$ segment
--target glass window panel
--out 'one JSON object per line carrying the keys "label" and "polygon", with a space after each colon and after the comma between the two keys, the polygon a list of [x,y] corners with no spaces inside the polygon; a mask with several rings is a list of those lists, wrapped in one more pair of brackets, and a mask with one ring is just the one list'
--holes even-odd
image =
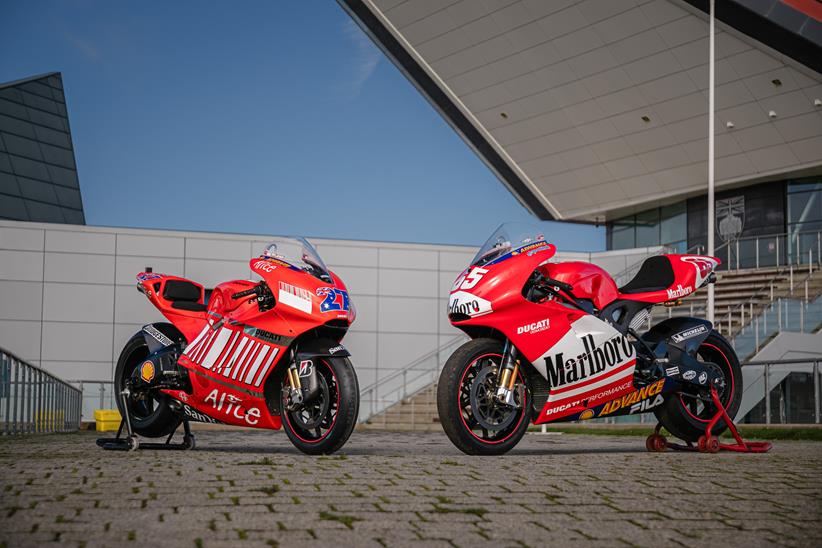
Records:
{"label": "glass window panel", "polygon": [[65,148],[71,148],[71,143],[68,134],[63,132],[39,126],[32,126],[38,140],[47,143]]}
{"label": "glass window panel", "polygon": [[72,151],[46,144],[41,144],[40,147],[42,151],[45,161],[59,165],[68,168],[72,169],[75,167],[73,154]]}
{"label": "glass window panel", "polygon": [[0,218],[16,220],[22,220],[26,221],[30,220],[23,200],[17,197],[5,196],[0,196]]}
{"label": "glass window panel", "polygon": [[63,118],[49,113],[34,109],[26,109],[28,116],[32,122],[50,127],[56,129],[64,131],[68,131]]}
{"label": "glass window panel", "polygon": [[822,219],[822,188],[818,191],[795,193],[789,195],[788,200],[788,218],[790,223],[817,221]]}
{"label": "glass window panel", "polygon": [[22,119],[28,119],[27,110],[24,106],[17,103],[12,102],[5,99],[0,98],[0,113]]}
{"label": "glass window panel", "polygon": [[0,193],[8,195],[20,196],[19,188],[18,184],[14,175],[2,172],[0,172]]}
{"label": "glass window panel", "polygon": [[8,152],[14,154],[41,161],[43,160],[39,145],[36,141],[10,134],[3,134],[3,139],[6,145]]}
{"label": "glass window panel", "polygon": [[58,203],[57,196],[54,190],[54,185],[47,183],[18,176],[17,179],[20,186],[20,190],[23,197],[35,200],[56,204]]}
{"label": "glass window panel", "polygon": [[7,132],[33,139],[35,136],[32,124],[22,120],[8,116],[0,115],[0,131]]}
{"label": "glass window panel", "polygon": [[5,171],[11,173],[13,172],[12,168],[8,154],[0,152],[0,170]]}
{"label": "glass window panel", "polygon": [[57,196],[59,203],[62,205],[70,208],[81,209],[82,205],[81,198],[79,190],[70,188],[62,187],[53,184],[53,189]]}
{"label": "glass window panel", "polygon": [[84,215],[82,211],[73,209],[66,208],[62,208],[64,218],[66,223],[75,224],[85,224]]}
{"label": "glass window panel", "polygon": [[633,216],[614,222],[612,230],[612,249],[627,249],[635,247],[635,233]]}
{"label": "glass window panel", "polygon": [[822,191],[822,182],[812,181],[808,181],[804,182],[794,182],[789,184],[788,189],[788,193],[811,191],[813,190]]}
{"label": "glass window panel", "polygon": [[74,188],[79,188],[79,186],[76,171],[52,165],[47,165],[47,170],[51,177],[50,180],[57,184]]}
{"label": "glass window panel", "polygon": [[10,156],[11,161],[15,173],[22,176],[32,178],[48,181],[49,179],[48,171],[45,164],[17,156]]}
{"label": "glass window panel", "polygon": [[665,244],[683,241],[687,240],[687,215],[685,202],[681,202],[673,205],[661,207],[660,238],[660,243]]}
{"label": "glass window panel", "polygon": [[26,205],[31,221],[42,222],[51,222],[64,223],[65,221],[62,210],[59,206],[28,200],[27,199]]}
{"label": "glass window panel", "polygon": [[636,247],[641,247],[658,245],[660,241],[659,214],[659,209],[655,209],[643,212],[636,215]]}

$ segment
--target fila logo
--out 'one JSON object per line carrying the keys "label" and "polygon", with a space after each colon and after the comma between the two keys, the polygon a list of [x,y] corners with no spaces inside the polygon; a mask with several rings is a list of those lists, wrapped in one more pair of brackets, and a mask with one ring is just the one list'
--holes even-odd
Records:
{"label": "fila logo", "polygon": [[310,376],[313,372],[313,362],[310,360],[304,360],[300,362],[299,367],[298,373],[300,377],[305,377]]}
{"label": "fila logo", "polygon": [[267,374],[275,362],[279,348],[248,336],[240,330],[234,330],[224,327],[214,330],[207,325],[185,350],[182,355],[193,363],[229,379],[257,387],[261,385]]}

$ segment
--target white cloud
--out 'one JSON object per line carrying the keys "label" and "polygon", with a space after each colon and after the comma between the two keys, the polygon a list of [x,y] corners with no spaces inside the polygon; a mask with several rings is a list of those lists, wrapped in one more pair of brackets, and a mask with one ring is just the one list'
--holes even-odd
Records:
{"label": "white cloud", "polygon": [[350,70],[350,79],[339,86],[341,92],[345,92],[353,98],[359,95],[362,87],[375,71],[382,57],[382,53],[365,33],[349,18],[343,26],[343,34],[354,43],[356,51]]}

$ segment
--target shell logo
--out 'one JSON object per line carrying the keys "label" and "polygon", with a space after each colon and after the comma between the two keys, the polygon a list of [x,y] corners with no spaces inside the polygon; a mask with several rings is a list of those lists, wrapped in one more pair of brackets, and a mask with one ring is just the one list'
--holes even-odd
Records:
{"label": "shell logo", "polygon": [[154,379],[155,375],[155,367],[152,361],[146,361],[141,365],[140,372],[140,377],[144,382],[149,383]]}
{"label": "shell logo", "polygon": [[579,420],[586,420],[590,419],[594,417],[594,411],[590,409],[587,409],[581,413],[579,417]]}

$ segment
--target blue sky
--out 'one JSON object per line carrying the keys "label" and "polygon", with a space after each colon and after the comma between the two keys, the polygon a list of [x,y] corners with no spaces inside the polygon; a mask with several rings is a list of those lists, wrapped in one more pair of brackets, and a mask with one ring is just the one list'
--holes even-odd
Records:
{"label": "blue sky", "polygon": [[[92,0],[27,2],[4,0],[0,27],[0,82],[51,71],[63,72],[87,223],[102,225],[479,245],[501,221],[528,221],[533,218],[333,0],[290,2],[115,2]],[[546,223],[546,236],[564,250],[603,250],[604,229],[581,225]]]}

